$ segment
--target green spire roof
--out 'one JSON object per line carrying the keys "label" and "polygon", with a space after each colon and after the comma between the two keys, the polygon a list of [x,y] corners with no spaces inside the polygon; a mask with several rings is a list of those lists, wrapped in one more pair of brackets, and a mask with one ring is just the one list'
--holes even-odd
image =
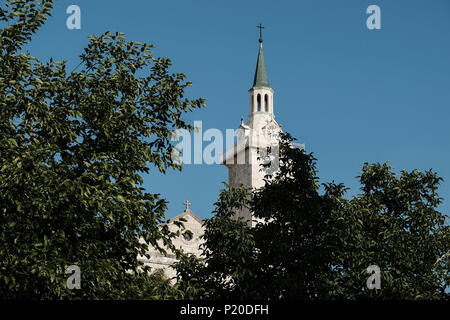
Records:
{"label": "green spire roof", "polygon": [[260,45],[257,62],[255,74],[254,78],[253,87],[270,87],[267,73],[266,68],[262,45],[262,39],[260,39]]}

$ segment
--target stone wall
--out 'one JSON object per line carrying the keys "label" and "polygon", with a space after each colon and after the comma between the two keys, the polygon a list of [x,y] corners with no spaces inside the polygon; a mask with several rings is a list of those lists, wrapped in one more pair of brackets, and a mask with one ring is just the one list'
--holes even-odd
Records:
{"label": "stone wall", "polygon": [[[198,257],[201,256],[200,246],[204,241],[200,238],[204,231],[202,224],[202,220],[197,217],[190,209],[186,209],[183,213],[167,222],[170,231],[176,232],[178,228],[173,222],[182,218],[186,219],[186,222],[183,222],[186,230],[190,230],[192,233],[192,237],[183,236],[183,231],[179,237],[172,239],[172,242],[176,248],[183,250],[185,253],[192,254]],[[167,256],[164,255],[151,246],[149,246],[148,254],[150,255],[150,259],[140,256],[139,259],[152,268],[152,271],[162,269],[167,277],[171,279],[176,278],[176,271],[171,267],[177,260],[174,253],[162,245],[162,242],[157,243],[167,251]]]}

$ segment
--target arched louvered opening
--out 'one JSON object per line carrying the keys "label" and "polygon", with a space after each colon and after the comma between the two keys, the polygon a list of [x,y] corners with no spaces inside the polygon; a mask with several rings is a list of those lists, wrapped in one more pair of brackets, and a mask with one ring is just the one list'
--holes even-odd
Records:
{"label": "arched louvered opening", "polygon": [[265,94],[264,98],[265,112],[269,112],[269,101],[268,94]]}
{"label": "arched louvered opening", "polygon": [[258,112],[261,111],[261,96],[259,93],[257,96],[257,110]]}

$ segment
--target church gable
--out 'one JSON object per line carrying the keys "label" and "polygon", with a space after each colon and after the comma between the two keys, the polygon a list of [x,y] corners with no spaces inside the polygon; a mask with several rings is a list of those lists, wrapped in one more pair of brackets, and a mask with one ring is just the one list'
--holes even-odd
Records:
{"label": "church gable", "polygon": [[198,217],[188,208],[184,210],[184,212],[177,216],[169,220],[167,223],[172,223],[175,221],[182,221],[179,219],[183,219],[188,220],[183,224],[189,223],[190,225],[194,225],[203,224],[203,221]]}
{"label": "church gable", "polygon": [[[194,214],[190,209],[186,209],[183,213],[172,219],[168,221],[169,230],[174,231],[180,230],[174,223],[175,221],[179,221],[183,223],[185,229],[181,231],[180,236],[176,237],[172,241],[176,248],[181,249],[186,253],[193,254],[199,256],[200,254],[199,246],[203,242],[201,238],[204,232],[203,221]],[[187,229],[191,232],[186,232]]]}
{"label": "church gable", "polygon": [[261,129],[264,131],[277,131],[281,130],[281,128],[279,124],[273,119],[269,120],[271,121],[266,122],[268,123]]}
{"label": "church gable", "polygon": [[[201,255],[200,246],[203,242],[202,236],[204,232],[203,221],[189,209],[190,202],[186,201],[186,208],[184,212],[177,216],[167,221],[164,225],[167,225],[170,231],[175,232],[180,231],[180,235],[172,239],[172,243],[177,249],[181,249],[184,253],[191,254],[200,257]],[[177,260],[173,252],[163,245],[161,240],[157,243],[166,250],[167,255],[162,254],[152,246],[149,246],[148,251],[150,258],[141,256],[138,258],[153,269],[151,270],[163,269],[166,275],[170,278],[174,278],[176,274],[175,270],[171,267]],[[184,226],[184,229],[180,229],[175,222],[182,222]],[[145,240],[141,239],[142,243]]]}

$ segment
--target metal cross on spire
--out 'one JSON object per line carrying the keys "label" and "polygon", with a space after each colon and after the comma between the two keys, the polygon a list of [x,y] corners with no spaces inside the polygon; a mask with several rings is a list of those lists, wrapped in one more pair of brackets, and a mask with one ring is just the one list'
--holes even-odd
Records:
{"label": "metal cross on spire", "polygon": [[263,29],[265,28],[261,25],[263,24],[258,24],[260,25],[256,27],[260,29],[260,35],[259,42],[261,43],[263,42],[262,35],[262,29]]}
{"label": "metal cross on spire", "polygon": [[189,210],[189,207],[192,203],[189,202],[189,200],[186,200],[184,204],[185,204],[186,208],[185,211]]}

